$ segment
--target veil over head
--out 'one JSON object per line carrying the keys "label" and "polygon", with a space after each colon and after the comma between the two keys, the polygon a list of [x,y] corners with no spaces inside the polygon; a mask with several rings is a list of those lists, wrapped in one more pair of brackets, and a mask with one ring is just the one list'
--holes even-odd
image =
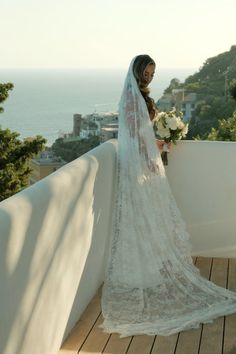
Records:
{"label": "veil over head", "polygon": [[116,172],[116,184],[111,231],[110,248],[102,295],[102,309],[104,320],[102,327],[108,332],[117,332],[124,336],[139,334],[152,334],[169,335],[185,329],[198,327],[200,323],[211,322],[213,318],[236,311],[236,293],[230,291],[220,287],[200,276],[199,270],[193,264],[191,256],[191,246],[186,228],[169,186],[166,176],[160,153],[156,145],[154,132],[146,104],[133,73],[134,58],[129,67],[119,105],[119,122],[118,145]]}
{"label": "veil over head", "polygon": [[132,168],[135,168],[137,173],[133,171],[132,175],[138,177],[139,182],[158,175],[164,175],[165,173],[160,154],[156,144],[155,137],[152,125],[146,103],[141,93],[134,74],[133,67],[136,57],[132,61],[129,67],[119,105],[119,122],[118,145],[119,153],[121,155],[123,151],[126,156],[126,161],[131,160],[135,161],[135,167],[133,163]]}

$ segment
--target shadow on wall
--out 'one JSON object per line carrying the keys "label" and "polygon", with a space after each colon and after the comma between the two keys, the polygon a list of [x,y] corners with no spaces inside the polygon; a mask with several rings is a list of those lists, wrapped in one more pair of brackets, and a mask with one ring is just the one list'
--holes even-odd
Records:
{"label": "shadow on wall", "polygon": [[[105,247],[109,226],[109,215],[112,199],[115,146],[108,142],[69,164],[22,192],[6,200],[0,204],[0,279],[1,283],[0,294],[0,311],[1,329],[0,350],[1,354],[32,354],[33,347],[33,353],[55,354],[59,348],[63,337],[69,332],[103,280]],[[109,152],[104,155],[104,149]]]}
{"label": "shadow on wall", "polygon": [[[107,143],[108,151],[102,164],[98,164],[98,167],[93,187],[93,203],[92,207],[94,218],[91,241],[91,246],[88,253],[77,291],[71,311],[70,316],[75,324],[84,310],[84,303],[90,303],[96,291],[103,282],[105,268],[107,263],[107,259],[109,247],[108,247],[110,236],[111,225],[112,219],[111,220],[112,207],[114,199],[114,185],[116,177],[115,162],[116,164],[116,146],[108,141]],[[70,322],[68,322],[64,335],[64,340],[68,335],[72,328]],[[105,164],[108,168],[104,169]],[[93,289],[91,292],[91,285]]]}

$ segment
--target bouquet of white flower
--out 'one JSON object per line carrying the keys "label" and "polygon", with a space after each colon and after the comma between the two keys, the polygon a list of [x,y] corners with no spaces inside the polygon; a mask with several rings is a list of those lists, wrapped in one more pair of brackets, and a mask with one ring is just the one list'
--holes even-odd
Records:
{"label": "bouquet of white flower", "polygon": [[164,165],[168,165],[168,161],[167,154],[169,151],[169,143],[173,142],[175,145],[177,140],[181,140],[184,136],[185,137],[188,131],[188,123],[184,123],[182,119],[184,113],[180,112],[177,113],[176,109],[172,109],[171,111],[167,112],[161,112],[157,113],[153,120],[152,120],[154,132],[157,139],[163,139],[165,143],[163,147],[163,150],[161,154]]}

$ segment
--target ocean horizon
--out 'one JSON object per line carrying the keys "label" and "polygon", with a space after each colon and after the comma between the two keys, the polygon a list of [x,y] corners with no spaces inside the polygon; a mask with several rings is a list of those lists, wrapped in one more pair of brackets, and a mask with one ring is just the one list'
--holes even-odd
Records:
{"label": "ocean horizon", "polygon": [[[73,114],[78,113],[84,115],[96,112],[100,113],[105,112],[117,112],[118,105],[124,82],[127,70],[121,69],[28,69],[0,69],[0,83],[12,82],[15,85],[13,91],[10,91],[9,98],[2,104],[4,111],[0,116],[0,126],[4,129],[8,128],[19,133],[21,139],[31,136],[41,135],[47,139],[47,146],[51,146],[58,137],[61,132],[71,132],[73,128]],[[161,68],[156,70],[156,74],[150,86],[151,92],[150,96],[156,101],[162,96],[163,92],[168,86],[172,78],[177,78],[182,82],[190,75],[194,74],[198,69],[192,68],[181,69],[179,68]]]}

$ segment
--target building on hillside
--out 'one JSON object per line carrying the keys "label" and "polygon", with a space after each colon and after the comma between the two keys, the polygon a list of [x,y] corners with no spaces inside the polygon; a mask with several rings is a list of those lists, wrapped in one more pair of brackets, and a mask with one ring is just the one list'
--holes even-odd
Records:
{"label": "building on hillside", "polygon": [[34,184],[35,183],[45,177],[54,172],[67,163],[59,157],[57,157],[51,152],[53,151],[46,150],[40,153],[39,153],[37,157],[31,160],[30,167],[32,170],[30,177],[30,185]]}
{"label": "building on hillside", "polygon": [[185,121],[189,121],[192,116],[192,114],[196,107],[199,102],[196,93],[186,93],[184,89],[173,89],[171,94],[164,94],[157,102],[157,108],[161,111],[166,111],[171,110],[174,106],[179,112],[180,110],[183,114],[183,120]]}
{"label": "building on hillside", "polygon": [[199,102],[197,99],[197,94],[195,93],[190,93],[186,95],[183,102],[181,104],[181,110],[183,114],[183,120],[188,121],[190,120],[194,111],[196,107]]}
{"label": "building on hillside", "polygon": [[99,112],[101,113],[94,112],[94,113],[83,116],[81,114],[77,113],[73,115],[73,132],[65,132],[59,131],[59,138],[62,138],[64,142],[71,142],[78,141],[82,139],[88,139],[89,137],[96,136],[100,137],[100,141],[107,141],[109,136],[110,138],[117,137],[118,131],[118,112]]}
{"label": "building on hillside", "polygon": [[118,127],[118,113],[114,112],[99,112],[101,113],[94,112],[94,113],[86,115],[83,117],[81,117],[80,124],[80,132],[79,136],[82,138],[88,138],[92,136],[100,136],[101,141],[105,141],[108,140],[108,137],[113,138],[113,137],[117,137]]}
{"label": "building on hillside", "polygon": [[86,125],[81,129],[80,134],[80,138],[85,139],[86,139],[93,136],[100,136],[100,129],[96,126],[98,125],[94,126],[90,125]]}
{"label": "building on hillside", "polygon": [[118,124],[116,123],[105,124],[101,129],[101,133],[100,138],[101,143],[102,143],[110,139],[117,138],[118,136]]}
{"label": "building on hillside", "polygon": [[82,115],[80,114],[74,114],[73,117],[73,136],[79,136],[80,134],[82,122]]}
{"label": "building on hillside", "polygon": [[109,124],[118,123],[118,113],[116,112],[107,112],[103,113],[100,113],[101,118],[102,116],[102,121],[103,125]]}
{"label": "building on hillside", "polygon": [[92,121],[97,124],[100,129],[104,126],[108,124],[118,123],[118,113],[116,112],[104,112],[96,113],[98,112],[91,114],[84,117],[87,120]]}

